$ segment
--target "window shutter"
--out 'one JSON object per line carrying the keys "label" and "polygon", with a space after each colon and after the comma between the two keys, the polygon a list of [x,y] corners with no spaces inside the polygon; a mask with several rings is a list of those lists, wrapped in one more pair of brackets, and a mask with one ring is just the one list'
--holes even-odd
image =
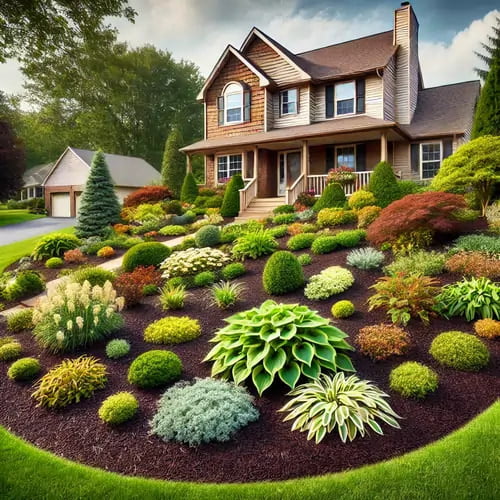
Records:
{"label": "window shutter", "polygon": [[356,153],[355,170],[358,171],[366,171],[366,144],[362,143],[363,144],[357,144],[356,147]]}
{"label": "window shutter", "polygon": [[218,125],[223,125],[224,123],[224,96],[219,96],[221,97],[217,97],[218,120]]}
{"label": "window shutter", "polygon": [[365,80],[363,79],[359,79],[357,80],[356,81],[356,113],[364,113],[365,111]]}
{"label": "window shutter", "polygon": [[335,148],[332,146],[327,146],[326,149],[326,172],[335,167]]}
{"label": "window shutter", "polygon": [[243,94],[243,121],[247,122],[251,120],[251,95],[249,90],[245,90]]}
{"label": "window shutter", "polygon": [[330,118],[334,117],[334,85],[329,85],[325,86],[325,102],[326,114],[326,118]]}
{"label": "window shutter", "polygon": [[448,157],[453,153],[453,141],[450,139],[446,139],[448,140],[443,140],[442,145],[443,149],[442,156],[443,160]]}
{"label": "window shutter", "polygon": [[411,144],[411,172],[419,175],[420,167],[420,145],[418,144]]}

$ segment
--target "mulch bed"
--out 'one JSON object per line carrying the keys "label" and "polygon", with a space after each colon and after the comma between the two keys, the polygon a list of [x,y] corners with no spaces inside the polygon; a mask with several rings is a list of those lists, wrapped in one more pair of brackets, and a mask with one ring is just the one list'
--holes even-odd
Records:
{"label": "mulch bed", "polygon": [[[276,412],[287,400],[284,387],[278,386],[255,400],[261,414],[260,419],[239,432],[231,442],[204,445],[194,448],[173,443],[166,443],[148,432],[148,422],[155,412],[157,402],[164,389],[142,390],[130,386],[126,380],[127,367],[138,354],[151,349],[169,349],[179,354],[184,366],[183,379],[210,376],[210,364],[200,363],[210,348],[207,342],[229,314],[207,305],[204,298],[206,290],[192,290],[184,310],[167,314],[158,307],[157,297],[148,297],[142,305],[125,312],[126,326],[117,336],[131,340],[132,350],[127,357],[114,361],[105,358],[103,343],[85,351],[104,360],[110,373],[107,387],[89,399],[59,411],[37,408],[30,396],[33,388],[28,384],[15,383],[6,377],[7,364],[0,365],[0,424],[39,447],[76,461],[120,473],[166,479],[205,482],[239,482],[288,479],[340,471],[392,458],[436,440],[458,428],[493,403],[500,392],[500,342],[486,341],[492,356],[489,367],[477,373],[467,373],[439,367],[428,354],[428,348],[435,335],[443,331],[458,330],[472,333],[472,325],[461,319],[434,319],[428,327],[413,319],[407,327],[414,343],[406,356],[375,363],[355,352],[351,356],[359,376],[373,381],[391,395],[390,404],[402,418],[400,431],[383,424],[384,436],[373,434],[343,445],[335,432],[318,445],[307,441],[305,433],[291,432],[291,422],[282,423],[283,415]],[[354,270],[356,281],[349,291],[325,301],[308,301],[301,291],[276,299],[288,303],[304,303],[329,318],[331,303],[344,298],[353,301],[357,308],[355,316],[335,323],[352,338],[362,326],[388,321],[382,311],[367,312],[366,300],[371,293],[368,288],[382,273]],[[388,377],[391,369],[406,360],[415,360],[429,365],[439,373],[440,385],[437,392],[422,401],[404,399],[389,390]],[[203,335],[195,341],[171,347],[146,344],[142,339],[142,331],[151,322],[168,314],[187,315],[199,319],[203,329]],[[140,400],[140,411],[137,417],[119,428],[111,429],[98,419],[97,410],[105,397],[122,390],[132,391]],[[249,273],[242,278],[247,287],[246,298],[233,312],[255,306],[270,297],[262,290],[261,273],[265,259],[246,262]],[[26,355],[39,357],[45,370],[59,362],[61,358],[41,351],[28,333],[19,335]],[[304,268],[308,277],[331,265],[345,265],[346,250],[322,256],[313,256],[313,264]],[[443,283],[453,282],[460,277],[447,274],[440,278]],[[5,333],[5,324],[0,323],[0,335]]]}

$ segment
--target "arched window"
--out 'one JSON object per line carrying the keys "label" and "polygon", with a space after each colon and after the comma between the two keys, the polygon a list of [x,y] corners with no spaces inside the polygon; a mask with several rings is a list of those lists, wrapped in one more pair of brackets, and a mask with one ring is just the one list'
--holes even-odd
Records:
{"label": "arched window", "polygon": [[219,125],[228,125],[235,124],[250,120],[250,94],[249,90],[245,90],[242,84],[238,82],[230,82],[224,87],[222,94],[218,99],[218,119]]}

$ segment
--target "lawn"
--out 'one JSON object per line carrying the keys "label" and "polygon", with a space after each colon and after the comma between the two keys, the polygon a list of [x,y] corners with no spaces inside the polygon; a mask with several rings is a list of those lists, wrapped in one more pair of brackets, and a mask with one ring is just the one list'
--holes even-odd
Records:
{"label": "lawn", "polygon": [[23,222],[37,219],[45,217],[45,215],[39,214],[35,214],[29,213],[29,211],[24,209],[12,210],[4,209],[0,209],[0,226],[4,226],[8,225],[17,224]]}

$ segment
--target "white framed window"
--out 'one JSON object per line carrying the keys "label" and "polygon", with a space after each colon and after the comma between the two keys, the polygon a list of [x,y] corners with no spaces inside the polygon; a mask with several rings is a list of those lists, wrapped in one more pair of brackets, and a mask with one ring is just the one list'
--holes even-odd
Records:
{"label": "white framed window", "polygon": [[222,182],[228,179],[236,174],[242,174],[242,154],[233,154],[227,155],[217,156],[217,181]]}
{"label": "white framed window", "polygon": [[298,110],[297,95],[298,97],[297,89],[288,89],[280,92],[280,111],[281,115],[297,114]]}
{"label": "white framed window", "polygon": [[420,143],[420,173],[421,179],[431,179],[436,175],[440,167],[442,159],[442,144],[439,140],[438,142],[424,143]]}
{"label": "white framed window", "polygon": [[224,124],[232,124],[241,123],[243,120],[243,87],[238,83],[234,82],[228,84],[224,90]]}
{"label": "white framed window", "polygon": [[335,147],[335,166],[338,167],[345,166],[353,169],[354,171],[356,168],[356,149],[355,145],[347,145],[345,146],[339,146]]}
{"label": "white framed window", "polygon": [[349,81],[335,84],[335,116],[338,116],[354,114],[356,111],[355,107],[356,97],[356,88],[355,81]]}

